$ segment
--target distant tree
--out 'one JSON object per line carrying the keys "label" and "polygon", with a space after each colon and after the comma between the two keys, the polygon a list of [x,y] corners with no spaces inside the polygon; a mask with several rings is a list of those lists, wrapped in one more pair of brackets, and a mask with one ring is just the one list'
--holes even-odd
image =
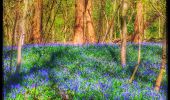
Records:
{"label": "distant tree", "polygon": [[34,43],[41,43],[41,39],[42,41],[41,37],[42,25],[42,2],[44,1],[40,0],[35,0],[34,3],[35,10],[34,11],[33,26],[32,24],[33,31],[31,39],[33,42]]}
{"label": "distant tree", "polygon": [[26,33],[26,26],[25,19],[26,21],[25,17],[26,19],[27,8],[28,0],[24,0],[24,4],[23,2],[24,6],[24,7],[23,11],[20,11],[21,16],[20,19],[19,27],[20,31],[19,30],[20,34],[20,35],[18,43],[17,56],[17,60],[16,73],[18,73],[20,69],[22,57],[21,54],[22,56],[22,46],[24,43],[24,36]]}
{"label": "distant tree", "polygon": [[122,67],[125,67],[126,65],[126,41],[127,29],[126,20],[127,16],[128,4],[127,0],[122,0],[122,11],[121,15],[122,13],[121,18],[121,63]]}

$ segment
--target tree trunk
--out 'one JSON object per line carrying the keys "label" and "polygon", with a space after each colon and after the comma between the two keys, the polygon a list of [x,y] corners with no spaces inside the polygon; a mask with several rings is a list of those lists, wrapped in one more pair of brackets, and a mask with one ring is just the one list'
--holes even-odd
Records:
{"label": "tree trunk", "polygon": [[159,38],[161,38],[161,27],[160,29],[161,22],[161,18],[159,16]]}
{"label": "tree trunk", "polygon": [[88,43],[96,43],[96,37],[95,33],[92,19],[91,12],[92,8],[91,10],[92,2],[92,0],[85,0],[85,13],[86,27],[87,30],[85,34],[86,34],[87,39]]}
{"label": "tree trunk", "polygon": [[20,69],[22,57],[22,46],[24,43],[24,36],[26,33],[25,27],[26,29],[25,24],[26,26],[25,21],[25,20],[27,9],[28,0],[24,0],[24,8],[22,12],[23,12],[23,16],[20,23],[19,22],[20,30],[21,34],[20,32],[20,38],[18,44],[17,56],[17,60],[16,73],[18,73]]}
{"label": "tree trunk", "polygon": [[[153,17],[145,22],[143,27],[144,29],[142,30],[145,30],[153,24],[153,21],[154,23],[156,19],[159,18],[160,15],[156,14],[153,16]],[[138,39],[136,38],[138,38],[138,34],[134,34],[133,38],[132,36],[132,41],[136,43]],[[145,34],[142,34],[142,38],[143,36]],[[140,9],[141,9],[141,8],[140,7]]]}
{"label": "tree trunk", "polygon": [[105,34],[102,42],[103,42],[103,44],[106,39],[108,35],[110,35],[109,40],[109,42],[112,42],[112,37],[114,25],[114,16],[113,18],[110,22],[110,23],[109,25],[107,20],[107,25]]}
{"label": "tree trunk", "polygon": [[84,26],[83,23],[83,19],[84,5],[84,0],[76,0],[75,9],[75,23],[74,34],[73,43],[76,44],[83,44],[84,42],[83,30]]}
{"label": "tree trunk", "polygon": [[42,0],[35,0],[35,11],[33,21],[33,34],[31,39],[33,42],[34,43],[41,43],[41,37],[42,23]]}
{"label": "tree trunk", "polygon": [[[138,42],[138,38],[142,38],[143,36],[144,31],[143,22],[143,13],[142,15],[143,11],[143,6],[141,1],[140,0],[137,4],[137,14],[135,20],[135,25],[134,23],[135,29],[134,27],[135,34],[135,38],[134,36],[133,42],[137,43]],[[137,32],[140,31],[142,32]],[[140,30],[139,28],[140,26]],[[141,25],[138,25],[139,24]],[[139,37],[140,36],[142,37]]]}
{"label": "tree trunk", "polygon": [[[139,44],[138,49],[138,61],[136,65],[132,75],[129,81],[129,83],[133,83],[132,82],[134,79],[134,77],[136,73],[140,63],[141,55],[141,41],[142,40],[138,39],[138,46]],[[140,37],[141,37],[141,36],[140,35]]]}
{"label": "tree trunk", "polygon": [[166,70],[165,71],[166,67],[165,69],[166,63],[166,40],[165,33],[163,33],[164,41],[163,40],[162,54],[162,63],[161,68],[156,80],[155,90],[158,92],[160,89],[161,84],[163,76]]}
{"label": "tree trunk", "polygon": [[105,7],[106,3],[105,0],[101,0],[101,4],[99,16],[98,25],[98,33],[97,31],[98,35],[98,43],[101,42],[104,31],[103,27],[104,25],[103,19]]}
{"label": "tree trunk", "polygon": [[126,37],[127,31],[126,20],[126,16],[128,8],[128,5],[126,0],[122,0],[122,14],[121,18],[122,24],[121,22],[122,28],[122,33],[121,34],[122,38],[121,43],[122,41],[121,46],[121,63],[122,67],[125,67],[126,65]]}
{"label": "tree trunk", "polygon": [[138,58],[137,65],[136,65],[133,73],[129,81],[131,83],[132,82],[137,71],[138,67],[140,63],[141,53],[141,47],[142,35],[144,31],[143,28],[143,14],[142,16],[143,10],[142,3],[140,0],[137,4],[137,11],[135,23],[134,27],[135,31],[135,35],[136,33],[138,35],[137,39],[139,47],[138,50]]}
{"label": "tree trunk", "polygon": [[18,19],[18,12],[16,8],[16,13],[14,23],[14,27],[12,33],[13,33],[12,36],[12,51],[10,53],[10,75],[12,72],[12,64],[13,62],[12,63],[13,55],[13,48],[15,40],[14,37],[15,39],[15,31],[16,33],[15,29],[16,31],[16,26]]}

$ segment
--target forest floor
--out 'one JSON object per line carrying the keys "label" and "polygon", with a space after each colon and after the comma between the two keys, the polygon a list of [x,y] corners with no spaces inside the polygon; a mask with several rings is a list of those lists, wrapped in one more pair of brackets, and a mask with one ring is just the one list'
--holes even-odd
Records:
{"label": "forest floor", "polygon": [[84,99],[105,100],[125,99],[126,100],[130,99],[137,100],[148,100],[152,99],[157,100],[161,99],[163,100],[167,99],[167,74],[164,75],[159,94],[154,89],[155,83],[161,64],[162,47],[161,43],[143,43],[141,50],[141,62],[138,70],[135,76],[134,80],[130,85],[128,82],[133,71],[134,67],[137,62],[138,46],[134,44],[128,43],[127,48],[127,64],[125,68],[122,68],[120,64],[120,49],[119,45],[115,44],[102,44],[90,45],[78,46],[57,44],[35,45],[27,45],[23,46],[22,55],[22,65],[19,74],[13,74],[15,70],[17,53],[15,46],[14,49],[12,63],[12,74],[10,75],[10,60],[11,47],[5,47],[3,51],[3,58],[4,64],[3,68],[4,74],[4,95],[5,99],[13,98],[18,100],[27,99],[32,99],[47,100],[45,99],[56,100],[61,99],[62,95],[66,96],[67,95],[69,99],[80,100]]}

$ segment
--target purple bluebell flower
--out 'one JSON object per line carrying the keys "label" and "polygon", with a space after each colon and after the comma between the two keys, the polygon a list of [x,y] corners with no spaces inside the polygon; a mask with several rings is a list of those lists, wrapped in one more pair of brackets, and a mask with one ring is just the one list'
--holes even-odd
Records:
{"label": "purple bluebell flower", "polygon": [[13,99],[16,98],[16,94],[14,93],[12,93],[12,97]]}
{"label": "purple bluebell flower", "polygon": [[67,84],[63,83],[64,84],[60,84],[59,88],[63,90],[68,90],[69,88]]}
{"label": "purple bluebell flower", "polygon": [[109,94],[105,93],[104,92],[104,96],[106,100],[109,100]]}
{"label": "purple bluebell flower", "polygon": [[18,84],[14,87],[17,88],[21,88],[20,84]]}
{"label": "purple bluebell flower", "polygon": [[36,84],[32,84],[31,87],[31,88],[35,88]]}
{"label": "purple bluebell flower", "polygon": [[78,72],[79,77],[82,73],[81,71],[78,71]]}
{"label": "purple bluebell flower", "polygon": [[126,66],[126,64],[122,64],[122,67],[125,68]]}
{"label": "purple bluebell flower", "polygon": [[123,89],[127,89],[129,87],[128,84],[122,84],[121,88]]}
{"label": "purple bluebell flower", "polygon": [[6,95],[6,89],[4,87],[3,92],[4,98]]}
{"label": "purple bluebell flower", "polygon": [[134,81],[133,82],[133,86],[134,84],[135,88],[140,89],[139,84],[138,86],[138,82]]}
{"label": "purple bluebell flower", "polygon": [[40,70],[40,71],[43,77],[44,76],[48,76],[48,70],[44,69],[42,70]]}
{"label": "purple bluebell flower", "polygon": [[10,66],[5,66],[4,71],[5,73],[10,72]]}
{"label": "purple bluebell flower", "polygon": [[108,87],[108,85],[107,84],[103,84],[103,83],[99,81],[100,89],[101,87],[102,91],[105,91]]}
{"label": "purple bluebell flower", "polygon": [[24,93],[26,92],[23,88],[22,93],[22,94],[26,94]]}
{"label": "purple bluebell flower", "polygon": [[128,92],[123,92],[122,95],[124,98],[124,100],[129,100],[130,98],[130,93]]}
{"label": "purple bluebell flower", "polygon": [[78,91],[78,87],[80,86],[76,85],[75,85],[73,89],[76,93]]}
{"label": "purple bluebell flower", "polygon": [[105,72],[104,77],[108,77],[109,75],[110,74],[106,73]]}

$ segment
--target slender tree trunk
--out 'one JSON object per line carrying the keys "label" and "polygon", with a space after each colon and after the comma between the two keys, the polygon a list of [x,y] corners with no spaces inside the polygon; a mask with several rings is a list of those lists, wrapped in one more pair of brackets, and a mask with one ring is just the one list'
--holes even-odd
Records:
{"label": "slender tree trunk", "polygon": [[128,8],[128,5],[126,0],[122,0],[122,14],[121,18],[122,24],[121,22],[122,27],[122,31],[121,35],[122,33],[122,38],[121,43],[122,41],[121,46],[121,63],[122,67],[125,67],[126,65],[126,37],[127,31],[126,20],[126,16]]}
{"label": "slender tree trunk", "polygon": [[85,0],[85,11],[86,25],[86,29],[87,29],[86,33],[85,33],[87,37],[88,43],[96,43],[96,35],[94,29],[92,18],[91,14],[92,10],[91,12],[92,8],[91,9],[92,5],[92,0]]}
{"label": "slender tree trunk", "polygon": [[76,44],[83,44],[84,42],[83,29],[84,27],[83,22],[83,18],[84,4],[84,0],[76,0],[75,9],[75,23],[74,34],[73,43]]}
{"label": "slender tree trunk", "polygon": [[161,33],[160,28],[161,20],[159,16],[159,39],[161,37]]}
{"label": "slender tree trunk", "polygon": [[[55,43],[54,38],[55,40],[55,28],[56,27],[52,26],[52,33],[51,42],[54,43]],[[53,13],[51,15],[53,20],[55,16],[55,9],[52,9],[51,13]]]}
{"label": "slender tree trunk", "polygon": [[[145,9],[143,9],[144,11],[143,10],[144,14],[143,17],[144,15],[143,24],[146,22],[146,13],[145,15],[146,11],[145,4],[143,8]],[[144,29],[143,40],[147,39],[146,38],[146,31],[144,27]]]}
{"label": "slender tree trunk", "polygon": [[[118,23],[117,27],[118,25],[118,29],[117,32],[118,30],[120,34],[121,34],[120,23],[120,12],[118,8],[118,16],[117,21],[118,19]],[[116,36],[115,35],[115,37],[116,37]],[[120,36],[121,36],[121,35],[120,35]]]}
{"label": "slender tree trunk", "polygon": [[23,17],[22,18],[19,27],[20,25],[20,30],[21,34],[20,32],[20,38],[18,44],[17,57],[17,62],[16,73],[18,73],[20,69],[22,57],[22,46],[24,43],[24,36],[26,33],[25,27],[26,29],[25,24],[26,26],[25,21],[27,9],[28,0],[24,0],[24,8],[22,12],[23,12]]}
{"label": "slender tree trunk", "polygon": [[[143,6],[141,1],[140,0],[137,4],[137,15],[135,21],[135,26],[134,24],[135,28],[134,31],[135,29],[135,36],[133,42],[137,43],[138,41],[139,36],[143,37],[143,33],[144,29],[143,24],[143,14],[142,15],[143,11]],[[139,30],[139,25],[141,29],[142,30]],[[138,31],[142,31],[143,32],[136,32]],[[142,25],[140,25],[138,24],[142,24]]]}
{"label": "slender tree trunk", "polygon": [[137,37],[138,41],[138,46],[139,44],[138,53],[138,58],[137,65],[136,65],[133,73],[129,81],[131,83],[132,82],[137,71],[138,67],[140,63],[141,55],[141,47],[142,35],[144,31],[143,28],[143,14],[142,16],[143,10],[142,3],[140,0],[137,4],[137,11],[135,23],[134,27],[135,31],[135,34],[138,34],[138,39]]}
{"label": "slender tree trunk", "polygon": [[156,80],[155,89],[157,92],[161,89],[160,88],[163,76],[166,70],[165,71],[166,67],[165,69],[166,63],[166,44],[167,46],[166,41],[166,35],[164,30],[163,37],[164,37],[162,51],[162,63],[159,74],[158,75]]}
{"label": "slender tree trunk", "polygon": [[42,0],[35,0],[35,11],[33,21],[33,32],[32,39],[31,40],[35,43],[41,43],[41,37],[42,23]]}
{"label": "slender tree trunk", "polygon": [[[144,30],[145,30],[150,26],[154,23],[152,22],[156,22],[154,21],[161,15],[155,14],[151,19],[147,20],[144,24]],[[133,42],[137,43],[138,39],[138,34],[134,34],[134,36],[132,38]],[[143,38],[143,33],[142,36]],[[141,8],[140,7],[140,9],[141,9]]]}
{"label": "slender tree trunk", "polygon": [[[46,23],[44,26],[45,26],[44,29],[45,27],[44,31],[48,30],[49,28],[47,27],[51,25],[48,25],[52,14],[52,18],[54,14],[53,15],[54,11],[55,7],[54,9],[55,1],[56,0],[53,0],[52,3],[53,4],[50,3],[48,4],[52,4],[51,5],[50,9],[49,10],[47,13],[48,13],[48,15]],[[50,6],[50,5],[48,5],[46,6]]]}
{"label": "slender tree trunk", "polygon": [[141,55],[141,41],[142,40],[138,39],[138,61],[136,65],[132,75],[129,81],[129,83],[133,83],[131,82],[133,81],[138,68],[140,63]]}
{"label": "slender tree trunk", "polygon": [[66,43],[67,42],[66,38],[66,34],[68,30],[68,24],[67,26],[68,21],[67,17],[68,19],[68,10],[67,5],[65,8],[64,6],[64,11],[63,15],[64,21],[64,26],[62,27],[64,27],[62,31],[63,35],[63,39],[64,37],[63,42]]}
{"label": "slender tree trunk", "polygon": [[98,35],[98,43],[101,42],[103,34],[104,30],[103,32],[103,25],[104,27],[103,23],[104,24],[103,20],[104,12],[105,8],[104,10],[105,6],[106,3],[105,0],[100,0],[101,2],[101,6],[99,16],[98,29],[98,33],[97,31]]}
{"label": "slender tree trunk", "polygon": [[113,34],[117,33],[115,32],[114,31],[114,19],[113,21],[113,25],[112,25],[109,33],[109,37],[110,41],[108,42],[112,42],[113,38]]}
{"label": "slender tree trunk", "polygon": [[107,25],[107,27],[105,35],[103,39],[103,43],[104,42],[108,34],[109,34],[110,37],[109,38],[110,41],[108,42],[112,42],[113,31],[114,27],[114,16],[112,20],[111,20],[109,25]]}
{"label": "slender tree trunk", "polygon": [[[110,42],[112,41],[113,38],[113,34],[114,34],[114,39],[116,39],[116,32],[114,27],[115,27],[114,24],[113,24],[113,27],[111,28],[111,32],[110,32],[110,39],[112,40]],[[114,1],[114,14],[117,14],[115,13],[116,12],[116,7],[117,5],[116,4],[117,4],[117,1],[116,0]],[[119,16],[119,15],[118,15]],[[114,20],[113,20],[114,21]],[[114,23],[114,22],[113,23]]]}
{"label": "slender tree trunk", "polygon": [[13,52],[13,48],[15,40],[14,37],[15,39],[15,34],[16,26],[18,19],[18,12],[16,8],[16,13],[14,23],[14,27],[12,33],[13,31],[12,38],[12,51],[10,53],[10,75],[12,72],[12,66]]}

